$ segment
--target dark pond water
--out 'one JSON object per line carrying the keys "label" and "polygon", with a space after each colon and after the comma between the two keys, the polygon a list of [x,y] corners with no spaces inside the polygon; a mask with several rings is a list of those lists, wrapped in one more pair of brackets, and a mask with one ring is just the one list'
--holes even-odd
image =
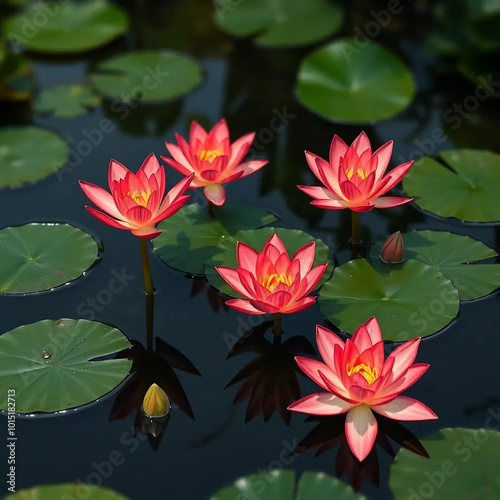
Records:
{"label": "dark pond water", "polygon": [[[281,216],[280,226],[305,230],[329,243],[336,252],[337,264],[348,260],[349,213],[326,212],[310,206],[308,197],[294,186],[313,180],[303,156],[304,148],[326,157],[332,135],[338,133],[349,143],[362,128],[328,123],[299,106],[293,94],[293,79],[303,51],[266,51],[222,37],[210,24],[208,9],[200,2],[137,3],[132,9],[137,35],[78,60],[33,60],[39,90],[58,83],[85,82],[87,70],[100,60],[127,47],[151,48],[172,47],[196,55],[207,73],[202,85],[179,102],[132,109],[126,118],[105,105],[90,114],[69,120],[32,116],[33,123],[58,131],[72,146],[73,164],[64,174],[21,189],[2,191],[0,198],[0,227],[34,221],[68,221],[98,236],[104,245],[101,262],[83,279],[53,292],[25,297],[0,297],[1,331],[47,318],[86,317],[113,324],[135,341],[145,344],[145,307],[138,241],[126,232],[106,227],[85,212],[86,197],[77,185],[80,178],[105,186],[109,159],[116,158],[134,171],[149,153],[165,154],[164,141],[174,141],[174,132],[187,133],[192,118],[209,125],[226,116],[233,138],[253,130],[260,131],[261,156],[270,159],[270,164],[256,174],[227,186],[228,199],[268,208]],[[245,424],[248,401],[232,404],[239,385],[224,388],[256,353],[241,354],[226,360],[233,342],[251,326],[250,319],[232,310],[214,310],[205,289],[193,297],[193,288],[200,283],[168,267],[153,255],[152,264],[156,288],[155,335],[184,354],[198,369],[202,377],[175,370],[194,414],[193,420],[176,407],[155,451],[148,441],[133,438],[135,411],[132,401],[127,417],[126,401],[112,411],[117,391],[96,405],[55,418],[18,419],[18,487],[91,479],[96,467],[118,451],[122,459],[102,483],[136,500],[170,498],[205,499],[240,476],[282,466],[299,471],[312,470],[335,474],[336,449],[315,458],[313,451],[291,459],[285,454],[302,440],[316,424],[305,421],[303,414],[293,414],[288,426],[276,411],[267,423],[261,413]],[[422,341],[417,361],[431,363],[428,373],[406,394],[426,402],[439,416],[438,421],[410,423],[406,426],[419,437],[446,426],[483,427],[489,408],[498,409],[498,379],[487,374],[497,364],[500,341],[497,322],[498,294],[460,306],[460,315],[446,330]],[[472,92],[465,82],[436,75],[422,49],[421,37],[426,27],[426,15],[420,17],[380,39],[395,46],[416,75],[419,92],[413,104],[400,116],[365,129],[376,146],[392,138],[395,142],[394,160],[407,159],[420,148],[414,140],[427,138],[442,124],[442,112]],[[365,241],[399,229],[420,228],[447,230],[475,237],[499,249],[500,235],[494,226],[468,226],[425,216],[414,205],[362,214],[361,223]],[[318,306],[284,318],[285,340],[298,336],[314,345],[315,325],[324,321]],[[380,450],[380,489],[366,481],[361,490],[371,499],[386,499],[392,496],[387,486],[390,457]],[[111,303],[90,308],[86,301],[97,298],[116,272],[127,275],[123,292],[113,295]],[[438,149],[466,146],[498,146],[498,137],[469,134],[437,144]],[[89,132],[97,139],[90,155],[76,159],[78,146]],[[271,137],[265,132],[274,116],[286,113],[288,123]],[[103,117],[113,120],[113,131],[102,135],[96,132]],[[299,374],[302,395],[316,391],[314,383]],[[30,120],[21,112],[0,117],[6,124]],[[180,180],[180,175],[168,169],[168,185]],[[486,102],[478,113],[491,112],[492,103]],[[269,328],[264,337],[273,342]]]}

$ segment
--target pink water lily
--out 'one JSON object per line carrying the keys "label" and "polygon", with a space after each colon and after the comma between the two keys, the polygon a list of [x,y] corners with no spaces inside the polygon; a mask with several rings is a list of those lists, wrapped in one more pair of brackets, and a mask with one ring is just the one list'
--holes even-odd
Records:
{"label": "pink water lily", "polygon": [[324,363],[313,359],[302,357],[295,358],[300,367],[311,379],[328,392],[316,393],[305,397],[289,406],[289,410],[317,415],[332,415],[346,413],[345,430],[348,443],[353,453],[360,461],[364,460],[372,448],[377,434],[377,422],[373,412],[397,420],[408,421],[436,419],[437,415],[420,401],[399,394],[415,383],[428,370],[429,364],[414,363],[420,342],[420,338],[413,339],[399,346],[384,361],[384,347],[380,328],[376,318],[372,317],[365,323],[359,326],[351,338],[344,343],[336,334],[317,324],[316,336],[318,348]]}
{"label": "pink water lily", "polygon": [[216,205],[220,206],[224,204],[226,197],[225,188],[221,185],[243,177],[247,176],[258,170],[269,162],[262,160],[243,161],[248,152],[256,134],[250,133],[240,138],[231,144],[227,125],[225,120],[221,119],[208,134],[195,120],[191,125],[189,139],[189,144],[181,135],[175,134],[178,145],[166,142],[166,146],[172,158],[163,157],[161,158],[173,168],[185,175],[190,175],[194,173],[194,178],[189,186],[191,189],[204,188],[204,193],[207,199]]}
{"label": "pink water lily", "polygon": [[384,176],[393,151],[393,142],[389,141],[372,153],[370,141],[363,131],[349,147],[336,134],[333,138],[330,149],[329,162],[310,152],[305,152],[307,162],[314,175],[320,180],[325,187],[313,186],[297,186],[304,192],[315,199],[310,204],[321,208],[337,210],[347,208],[357,212],[366,212],[376,208],[390,208],[410,202],[413,198],[382,196],[398,184],[412,166],[413,161],[406,162],[396,167]]}
{"label": "pink water lily", "polygon": [[186,202],[189,196],[184,194],[194,175],[182,180],[164,196],[166,185],[166,179],[164,167],[160,165],[155,155],[151,154],[146,158],[136,175],[115,160],[111,160],[108,172],[108,180],[110,193],[98,186],[81,180],[79,185],[88,197],[101,211],[89,206],[85,208],[95,217],[102,222],[110,226],[131,231],[133,235],[143,238],[151,239],[156,237],[162,232],[155,229],[156,224],[177,212]]}
{"label": "pink water lily", "polygon": [[242,242],[237,242],[237,269],[220,266],[215,268],[225,281],[236,291],[246,299],[232,299],[225,302],[228,306],[245,313],[252,314],[263,314],[270,313],[275,314],[296,312],[304,309],[315,303],[316,298],[308,296],[320,280],[327,267],[327,263],[312,267],[315,256],[315,242],[308,243],[297,250],[290,258],[282,241],[277,234],[273,234],[267,241],[261,253]]}

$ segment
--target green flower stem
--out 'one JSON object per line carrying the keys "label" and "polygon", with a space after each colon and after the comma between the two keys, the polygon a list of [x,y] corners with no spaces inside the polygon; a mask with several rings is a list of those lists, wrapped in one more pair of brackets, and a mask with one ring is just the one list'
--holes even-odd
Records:
{"label": "green flower stem", "polygon": [[352,245],[359,245],[359,213],[355,211],[351,211],[352,221],[352,234],[351,241]]}
{"label": "green flower stem", "polygon": [[153,352],[154,323],[154,295],[146,294],[146,323],[147,345],[147,349],[149,352]]}
{"label": "green flower stem", "polygon": [[146,295],[154,295],[154,287],[151,272],[148,253],[148,240],[144,238],[140,238],[140,242],[142,262],[143,267],[144,283]]}
{"label": "green flower stem", "polygon": [[274,320],[273,333],[276,335],[282,335],[283,333],[282,322],[281,317],[281,313],[276,313],[272,316],[274,316]]}

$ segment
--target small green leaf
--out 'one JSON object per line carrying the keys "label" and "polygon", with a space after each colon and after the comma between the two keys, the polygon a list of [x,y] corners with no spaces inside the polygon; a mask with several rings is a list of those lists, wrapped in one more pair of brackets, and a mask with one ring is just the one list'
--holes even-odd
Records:
{"label": "small green leaf", "polygon": [[51,114],[56,117],[73,117],[87,113],[91,109],[99,105],[101,101],[100,97],[94,94],[89,86],[81,85],[60,85],[53,87],[44,89],[37,98],[34,104],[34,109],[39,112]]}
{"label": "small green leaf", "polygon": [[68,499],[66,500],[81,498],[83,494],[86,500],[129,500],[128,498],[110,489],[93,485],[88,485],[80,483],[69,483],[65,484],[44,485],[22,490],[10,495],[5,496],[3,500],[60,500]]}

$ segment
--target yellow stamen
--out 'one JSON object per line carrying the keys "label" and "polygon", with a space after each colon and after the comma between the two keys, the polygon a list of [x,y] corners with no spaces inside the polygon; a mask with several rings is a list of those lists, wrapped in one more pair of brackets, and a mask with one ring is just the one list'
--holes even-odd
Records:
{"label": "yellow stamen", "polygon": [[135,191],[132,193],[128,192],[127,195],[131,197],[136,204],[141,206],[146,207],[149,199],[151,195],[151,191],[145,191],[137,192],[139,191]]}
{"label": "yellow stamen", "polygon": [[274,273],[274,274],[267,275],[263,278],[260,279],[260,283],[266,288],[272,292],[279,284],[283,283],[290,287],[293,283],[293,279],[289,276],[284,273],[278,274]]}
{"label": "yellow stamen", "polygon": [[202,150],[200,154],[198,156],[201,160],[205,160],[210,162],[211,163],[218,157],[224,154],[223,153],[223,152],[219,150]]}
{"label": "yellow stamen", "polygon": [[350,180],[353,176],[355,174],[360,178],[363,180],[367,178],[369,174],[364,171],[363,169],[359,168],[355,171],[352,167],[351,169],[347,168],[345,171],[347,178]]}
{"label": "yellow stamen", "polygon": [[372,384],[378,379],[379,375],[377,368],[372,368],[362,363],[351,367],[348,362],[346,366],[347,376],[351,376],[356,373],[358,373],[363,376],[370,386]]}

